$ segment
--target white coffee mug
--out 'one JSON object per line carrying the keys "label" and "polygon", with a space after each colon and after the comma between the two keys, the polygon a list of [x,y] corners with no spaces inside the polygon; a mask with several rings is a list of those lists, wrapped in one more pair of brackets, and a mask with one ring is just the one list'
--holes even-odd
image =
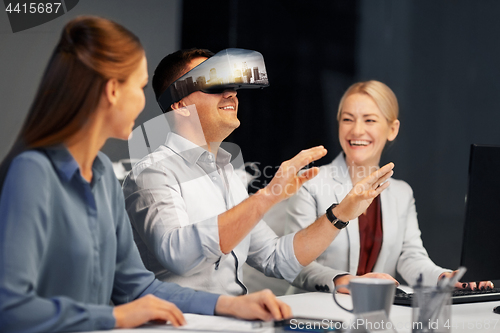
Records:
{"label": "white coffee mug", "polygon": [[[384,310],[388,317],[391,306],[394,300],[395,289],[395,285],[394,281],[385,279],[371,278],[355,278],[350,280],[349,285],[344,285],[336,286],[332,296],[337,305],[346,311],[356,314]],[[341,288],[345,288],[349,289],[352,297],[353,309],[348,309],[344,307],[337,301],[336,296],[337,290]]]}

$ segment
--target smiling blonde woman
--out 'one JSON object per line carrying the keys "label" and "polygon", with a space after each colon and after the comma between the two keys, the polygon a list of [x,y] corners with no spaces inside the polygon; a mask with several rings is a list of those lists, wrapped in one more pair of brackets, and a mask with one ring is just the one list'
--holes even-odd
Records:
{"label": "smiling blonde woman", "polygon": [[[305,268],[293,282],[293,286],[310,291],[331,291],[335,285],[345,285],[355,276],[370,278],[383,278],[393,280],[397,270],[409,285],[413,285],[422,272],[425,285],[436,284],[440,276],[452,272],[434,264],[423,247],[412,189],[406,182],[391,178],[389,187],[374,200],[365,212],[355,219],[341,232],[322,255],[314,262]],[[378,168],[382,152],[387,143],[396,139],[400,127],[398,102],[392,90],[382,82],[372,80],[353,84],[345,93],[340,101],[337,118],[339,125],[339,140],[343,151],[331,163],[320,168],[318,176],[304,185],[294,197],[290,198],[287,210],[287,233],[305,228],[328,208],[332,202],[340,202],[356,183]],[[478,287],[493,286],[489,281],[480,283]],[[476,287],[476,283],[470,283],[470,287]],[[460,282],[456,287],[463,287]],[[345,288],[340,292],[348,292]]]}

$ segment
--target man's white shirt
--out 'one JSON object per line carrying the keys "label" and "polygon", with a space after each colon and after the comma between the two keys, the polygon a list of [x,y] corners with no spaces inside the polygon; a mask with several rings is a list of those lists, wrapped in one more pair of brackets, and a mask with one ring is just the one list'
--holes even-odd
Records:
{"label": "man's white shirt", "polygon": [[235,172],[231,160],[231,154],[219,147],[216,160],[213,154],[177,134],[170,132],[167,137],[166,142],[135,165],[123,183],[127,211],[133,228],[134,238],[146,267],[154,272],[157,278],[195,289],[224,294],[239,295],[247,291],[242,282],[242,267],[244,262],[268,275],[292,282],[303,267],[296,259],[293,248],[293,233],[279,238],[262,219],[247,236],[228,254],[222,254],[219,244],[218,216],[248,198],[247,190]]}

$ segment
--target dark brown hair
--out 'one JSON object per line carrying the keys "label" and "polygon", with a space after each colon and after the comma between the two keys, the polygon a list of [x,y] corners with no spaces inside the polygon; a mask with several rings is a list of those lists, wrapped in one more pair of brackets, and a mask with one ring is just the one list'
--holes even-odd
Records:
{"label": "dark brown hair", "polygon": [[70,21],[64,28],[60,39],[49,61],[31,107],[19,134],[11,149],[0,165],[0,189],[3,188],[3,183],[12,160],[24,150],[63,143],[68,138],[82,128],[95,110],[99,102],[106,82],[113,77],[123,83],[137,67],[144,55],[144,50],[138,38],[128,30],[119,24],[103,18],[88,16],[81,16]]}
{"label": "dark brown hair", "polygon": [[137,67],[144,54],[143,48],[138,38],[124,27],[112,21],[103,18],[87,16],[82,16],[72,20],[64,27],[60,40],[54,51],[41,81],[39,88],[24,124],[21,130],[20,137],[29,148],[58,144],[62,142],[81,128],[96,108],[106,83],[109,79],[116,78],[123,83]]}
{"label": "dark brown hair", "polygon": [[188,71],[187,66],[193,59],[202,57],[209,58],[215,54],[207,49],[201,49],[193,48],[191,49],[179,50],[164,57],[158,65],[153,75],[152,84],[157,100],[168,87],[174,82]]}

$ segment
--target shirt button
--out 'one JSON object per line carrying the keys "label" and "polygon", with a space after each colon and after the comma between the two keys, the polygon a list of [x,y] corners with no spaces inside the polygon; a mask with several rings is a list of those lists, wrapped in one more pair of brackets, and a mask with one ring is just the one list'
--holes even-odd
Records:
{"label": "shirt button", "polygon": [[208,155],[208,159],[211,160],[213,159],[212,155]]}
{"label": "shirt button", "polygon": [[214,175],[212,178],[215,182],[217,179]]}

